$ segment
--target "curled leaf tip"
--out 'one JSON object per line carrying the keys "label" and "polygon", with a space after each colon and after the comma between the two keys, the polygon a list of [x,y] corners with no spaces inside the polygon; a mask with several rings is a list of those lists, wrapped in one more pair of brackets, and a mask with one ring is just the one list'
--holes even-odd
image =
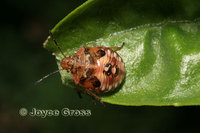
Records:
{"label": "curled leaf tip", "polygon": [[46,46],[50,38],[51,38],[50,35],[49,35],[45,41],[44,40],[43,47],[46,48]]}

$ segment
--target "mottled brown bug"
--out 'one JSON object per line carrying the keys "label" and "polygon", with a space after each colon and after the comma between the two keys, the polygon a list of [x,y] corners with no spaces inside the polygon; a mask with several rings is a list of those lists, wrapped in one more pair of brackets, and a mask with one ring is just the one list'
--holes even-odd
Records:
{"label": "mottled brown bug", "polygon": [[60,51],[64,57],[61,62],[61,64],[62,70],[66,70],[71,73],[71,74],[76,85],[82,87],[82,91],[85,92],[94,98],[102,102],[99,96],[98,96],[94,93],[105,93],[111,91],[112,91],[120,85],[124,78],[125,74],[125,66],[122,59],[118,54],[117,52],[113,51],[114,50],[118,50],[122,48],[124,44],[124,42],[121,47],[82,47],[72,56],[66,57],[62,51],[53,37],[52,33],[49,33]]}

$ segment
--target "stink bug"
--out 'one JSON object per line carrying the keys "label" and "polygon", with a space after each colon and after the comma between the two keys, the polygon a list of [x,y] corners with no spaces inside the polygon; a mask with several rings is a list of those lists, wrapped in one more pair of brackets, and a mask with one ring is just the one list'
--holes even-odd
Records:
{"label": "stink bug", "polygon": [[[101,98],[95,94],[100,93],[105,93],[111,91],[112,91],[120,85],[124,78],[125,74],[125,66],[122,59],[115,50],[119,50],[123,47],[124,43],[123,43],[121,47],[83,47],[79,48],[77,52],[72,56],[66,57],[57,43],[53,36],[51,32],[50,31],[50,35],[54,42],[57,47],[63,56],[64,57],[61,61],[61,65],[62,69],[56,71],[46,76],[38,81],[39,82],[51,75],[62,70],[66,70],[67,72],[71,72],[71,75],[74,81],[76,86],[81,86],[81,90],[86,93],[88,94],[102,103]],[[80,94],[80,91],[77,92]]]}

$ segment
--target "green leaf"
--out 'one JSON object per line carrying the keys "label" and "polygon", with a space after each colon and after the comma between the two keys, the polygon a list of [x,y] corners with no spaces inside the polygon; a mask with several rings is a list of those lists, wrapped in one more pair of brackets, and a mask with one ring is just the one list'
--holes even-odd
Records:
{"label": "green leaf", "polygon": [[[52,31],[59,45],[66,55],[71,55],[82,46],[94,46],[94,44],[107,47],[114,46],[119,46],[125,41],[125,47],[119,51],[117,51],[124,61],[126,68],[126,76],[124,81],[121,86],[112,93],[106,94],[101,96],[102,100],[109,103],[121,105],[172,105],[176,106],[187,105],[200,105],[200,18],[200,2],[193,0],[170,0],[166,1],[156,0],[89,0],[73,11],[56,25]],[[51,39],[44,44],[44,47],[55,53],[57,59],[60,60],[63,58],[61,54]],[[62,71],[61,75],[63,83],[69,88],[76,88],[69,73]],[[58,65],[60,69],[60,64],[58,60]]]}

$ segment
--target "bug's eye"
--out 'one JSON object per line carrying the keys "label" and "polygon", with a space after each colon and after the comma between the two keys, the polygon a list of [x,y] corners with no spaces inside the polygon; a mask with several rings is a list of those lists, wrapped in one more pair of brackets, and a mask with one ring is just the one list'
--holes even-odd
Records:
{"label": "bug's eye", "polygon": [[92,83],[93,87],[100,87],[101,85],[101,83],[96,77],[95,75],[94,77],[90,78],[90,82]]}
{"label": "bug's eye", "polygon": [[93,84],[94,87],[100,87],[101,85],[100,81],[98,80],[96,80]]}
{"label": "bug's eye", "polygon": [[96,51],[98,52],[96,53],[99,58],[104,56],[105,55],[105,51],[100,49],[101,50]]}

